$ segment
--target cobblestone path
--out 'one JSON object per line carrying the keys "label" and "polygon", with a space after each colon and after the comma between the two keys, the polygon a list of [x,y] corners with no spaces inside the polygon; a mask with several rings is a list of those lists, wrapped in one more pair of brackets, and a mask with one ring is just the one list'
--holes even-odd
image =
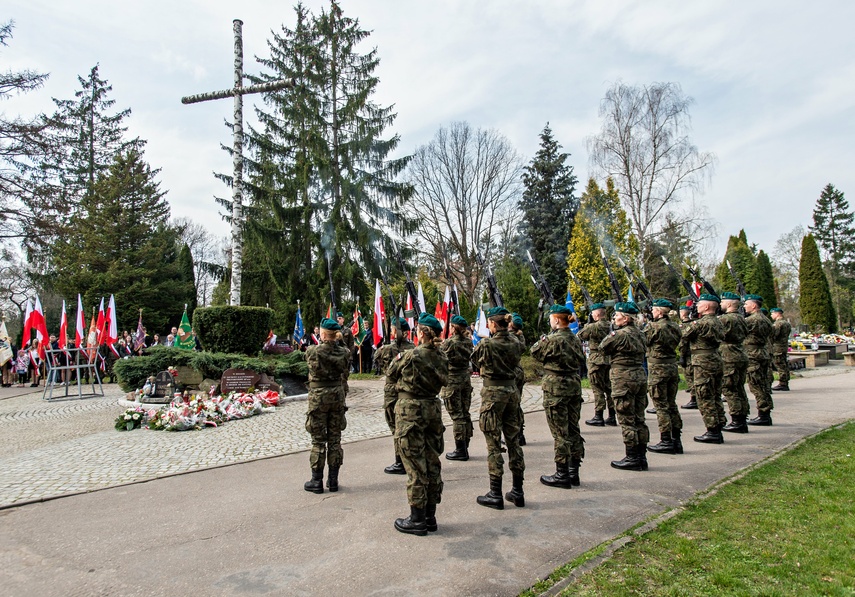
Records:
{"label": "cobblestone path", "polygon": [[[0,506],[65,494],[92,490],[184,472],[307,450],[311,440],[305,429],[305,401],[288,402],[269,413],[227,423],[219,427],[187,432],[157,432],[141,429],[130,432],[115,432],[112,421],[124,410],[118,401],[125,395],[114,386],[105,386],[105,397],[43,402],[41,392],[0,400]],[[382,410],[383,380],[350,381],[348,425],[343,435],[343,443],[390,435]],[[530,412],[543,409],[540,385],[526,385],[523,397],[523,411]],[[480,406],[480,379],[473,378],[474,393],[471,412],[475,420]],[[445,413],[448,444],[452,422]]]}

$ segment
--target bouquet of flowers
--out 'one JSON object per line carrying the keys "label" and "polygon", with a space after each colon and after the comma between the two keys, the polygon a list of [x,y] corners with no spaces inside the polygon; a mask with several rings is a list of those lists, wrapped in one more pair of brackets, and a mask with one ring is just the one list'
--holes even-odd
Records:
{"label": "bouquet of flowers", "polygon": [[114,425],[116,430],[121,431],[129,431],[142,426],[145,422],[147,413],[142,407],[134,407],[128,409],[116,418]]}

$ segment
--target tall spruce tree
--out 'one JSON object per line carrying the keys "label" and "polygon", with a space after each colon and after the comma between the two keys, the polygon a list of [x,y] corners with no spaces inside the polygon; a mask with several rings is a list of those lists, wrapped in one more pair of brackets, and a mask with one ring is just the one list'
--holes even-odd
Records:
{"label": "tall spruce tree", "polygon": [[823,190],[815,206],[813,213],[813,225],[809,227],[825,258],[825,265],[838,318],[838,328],[845,324],[851,325],[852,317],[852,294],[855,287],[855,217],[842,191],[837,190],[832,184],[828,184]]}
{"label": "tall spruce tree", "polygon": [[122,329],[135,326],[139,308],[143,308],[143,319],[150,330],[162,331],[179,320],[185,304],[193,301],[195,290],[187,286],[179,259],[179,231],[169,226],[169,207],[155,178],[158,173],[145,162],[141,153],[133,149],[117,156],[108,172],[99,174],[94,185],[83,201],[80,209],[73,215],[65,233],[55,244],[54,267],[49,276],[57,293],[69,299],[81,292],[85,304],[94,305],[103,296],[115,295],[119,318],[118,323]]}
{"label": "tall spruce tree", "polygon": [[192,322],[193,313],[197,305],[197,290],[194,267],[194,263],[190,247],[186,243],[182,245],[178,255],[178,263],[181,274],[181,284],[183,288],[176,288],[176,293],[181,293],[187,296],[187,305],[188,317]]}
{"label": "tall spruce tree", "polygon": [[803,238],[799,272],[800,295],[799,304],[802,322],[815,331],[832,333],[837,331],[837,320],[827,278],[823,269],[817,244],[811,232]]}
{"label": "tall spruce tree", "polygon": [[740,230],[738,236],[730,236],[724,258],[715,271],[715,287],[718,292],[737,292],[738,286],[727,265],[728,260],[737,275],[744,285],[748,293],[756,293],[755,282],[756,257],[747,242],[747,237],[744,230]]}
{"label": "tall spruce tree", "polygon": [[772,308],[777,307],[778,303],[776,294],[774,274],[770,258],[763,250],[759,250],[756,260],[754,274],[752,281],[754,285],[752,292],[763,297],[765,307]]}
{"label": "tall spruce tree", "polygon": [[566,163],[571,154],[560,152],[561,146],[554,138],[552,131],[547,123],[540,135],[540,148],[530,163],[524,169],[522,181],[525,188],[519,206],[523,217],[518,227],[524,246],[530,242],[531,251],[552,291],[556,300],[563,300],[566,292],[568,276],[566,270],[567,250],[579,202],[574,193],[577,181],[572,167]]}

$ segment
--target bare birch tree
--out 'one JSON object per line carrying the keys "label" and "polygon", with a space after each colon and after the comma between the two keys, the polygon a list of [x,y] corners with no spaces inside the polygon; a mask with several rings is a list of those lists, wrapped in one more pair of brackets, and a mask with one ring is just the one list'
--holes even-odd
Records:
{"label": "bare birch tree", "polygon": [[690,122],[689,108],[694,100],[684,95],[677,83],[655,83],[648,85],[633,86],[618,82],[609,89],[601,103],[599,112],[603,126],[598,134],[588,139],[588,147],[592,168],[604,178],[612,177],[627,211],[644,256],[650,242],[656,240],[666,221],[679,224],[683,230],[691,231],[702,240],[710,234],[708,215],[694,204],[695,195],[701,192],[713,171],[716,159],[713,153],[699,151],[689,138]]}
{"label": "bare birch tree", "polygon": [[503,222],[512,215],[520,196],[523,161],[506,137],[492,129],[473,129],[467,122],[456,122],[438,130],[431,142],[417,149],[407,169],[408,180],[416,190],[411,203],[427,224],[418,230],[425,247],[435,262],[442,263],[443,253],[447,253],[450,268],[460,291],[474,303],[481,273],[476,262],[476,252],[487,253],[491,245],[498,241]]}

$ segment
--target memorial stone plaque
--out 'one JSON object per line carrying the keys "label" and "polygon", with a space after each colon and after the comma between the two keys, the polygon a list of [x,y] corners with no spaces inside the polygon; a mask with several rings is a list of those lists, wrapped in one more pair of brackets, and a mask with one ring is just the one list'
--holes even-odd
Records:
{"label": "memorial stone plaque", "polygon": [[261,373],[257,382],[256,386],[255,386],[257,390],[264,391],[271,390],[276,392],[280,392],[280,387],[272,378],[268,377],[265,373]]}
{"label": "memorial stone plaque", "polygon": [[171,399],[172,395],[169,395],[169,386],[174,385],[173,381],[173,377],[169,371],[162,371],[156,374],[154,396],[157,397],[167,397]]}
{"label": "memorial stone plaque", "polygon": [[222,394],[227,394],[230,392],[244,392],[250,388],[257,388],[257,384],[261,377],[255,372],[251,370],[237,369],[227,369],[223,374],[220,383],[220,390]]}

